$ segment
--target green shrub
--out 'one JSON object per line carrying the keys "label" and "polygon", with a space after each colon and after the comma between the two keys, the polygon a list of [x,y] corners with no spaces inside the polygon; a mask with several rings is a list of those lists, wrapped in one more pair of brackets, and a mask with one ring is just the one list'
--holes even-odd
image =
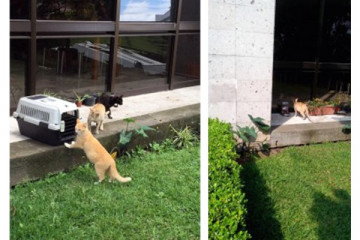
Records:
{"label": "green shrub", "polygon": [[209,147],[209,167],[208,172],[209,176],[209,216],[208,220],[209,234],[209,239],[247,239],[251,238],[250,234],[246,231],[245,224],[245,219],[247,211],[245,206],[246,202],[245,196],[242,190],[243,186],[241,182],[240,174],[242,167],[234,161],[236,157],[235,144],[230,124],[222,122],[217,119],[209,119],[209,137],[208,141]]}

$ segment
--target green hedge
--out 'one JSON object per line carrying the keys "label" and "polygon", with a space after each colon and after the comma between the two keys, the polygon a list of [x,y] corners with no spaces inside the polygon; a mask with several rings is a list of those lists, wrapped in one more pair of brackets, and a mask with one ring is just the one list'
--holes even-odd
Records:
{"label": "green hedge", "polygon": [[222,122],[217,119],[209,119],[209,144],[209,167],[208,171],[209,177],[209,216],[208,220],[209,234],[209,239],[251,239],[250,234],[246,231],[245,224],[245,219],[247,211],[245,205],[246,201],[244,193],[242,191],[243,186],[241,182],[240,174],[242,167],[234,161],[236,157],[235,148],[235,144],[230,124]]}

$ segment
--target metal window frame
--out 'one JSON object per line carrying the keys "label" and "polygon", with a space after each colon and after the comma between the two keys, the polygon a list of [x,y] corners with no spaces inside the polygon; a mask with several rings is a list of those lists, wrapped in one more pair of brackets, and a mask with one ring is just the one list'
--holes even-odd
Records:
{"label": "metal window frame", "polygon": [[[115,91],[114,87],[116,63],[116,57],[114,53],[118,43],[118,38],[122,36],[174,36],[172,42],[170,43],[169,60],[168,89],[173,89],[180,86],[173,82],[174,79],[178,41],[181,34],[200,34],[200,21],[180,21],[183,0],[175,1],[176,6],[172,6],[175,10],[176,18],[174,22],[135,22],[117,21],[120,17],[120,12],[121,0],[114,1],[114,21],[99,21],[45,20],[37,20],[37,15],[36,0],[31,0],[30,5],[30,19],[10,19],[10,39],[29,39],[29,48],[27,69],[25,79],[25,95],[31,95],[36,93],[36,57],[37,39],[45,39],[87,37],[110,37],[110,66],[105,82],[105,87],[107,91]],[[151,91],[156,91],[156,87],[152,86],[139,90],[133,91],[133,95],[147,92],[147,89]],[[201,80],[189,83],[187,83],[183,86],[198,84]],[[159,90],[163,90],[162,86]]]}

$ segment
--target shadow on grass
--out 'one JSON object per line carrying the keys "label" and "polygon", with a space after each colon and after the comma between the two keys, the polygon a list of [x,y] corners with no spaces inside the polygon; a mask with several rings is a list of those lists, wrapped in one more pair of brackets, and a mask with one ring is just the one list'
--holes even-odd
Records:
{"label": "shadow on grass", "polygon": [[332,189],[334,198],[327,196],[320,192],[315,192],[313,196],[313,204],[310,210],[313,219],[317,222],[318,226],[317,232],[319,240],[324,240],[351,239],[351,198],[349,194],[345,190],[339,189]]}
{"label": "shadow on grass", "polygon": [[247,201],[247,211],[248,209],[247,219],[246,223],[248,232],[252,235],[253,239],[262,240],[268,239],[275,240],[280,240],[284,239],[280,224],[275,217],[274,203],[268,194],[268,189],[265,181],[263,177],[262,177],[256,164],[253,160],[244,164],[243,165],[242,178],[244,181],[244,190],[246,195]]}

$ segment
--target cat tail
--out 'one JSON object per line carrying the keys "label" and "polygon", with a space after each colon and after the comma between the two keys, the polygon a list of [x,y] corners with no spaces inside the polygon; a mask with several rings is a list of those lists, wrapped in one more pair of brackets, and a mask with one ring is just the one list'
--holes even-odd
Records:
{"label": "cat tail", "polygon": [[131,178],[129,177],[122,177],[118,172],[114,161],[110,166],[109,173],[111,179],[115,179],[118,180],[118,181],[123,183],[131,181]]}

